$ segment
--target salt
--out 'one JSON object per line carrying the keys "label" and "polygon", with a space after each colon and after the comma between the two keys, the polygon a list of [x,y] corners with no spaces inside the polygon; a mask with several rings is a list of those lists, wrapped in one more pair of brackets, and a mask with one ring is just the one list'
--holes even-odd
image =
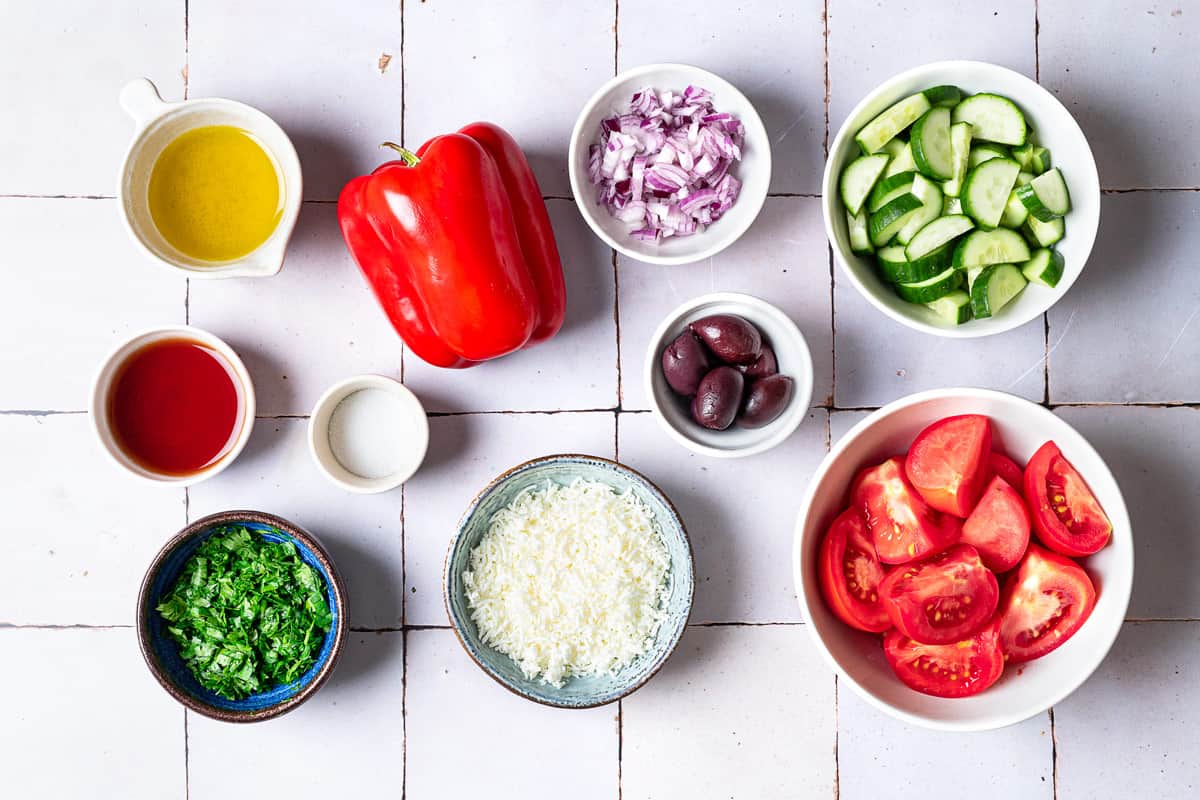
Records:
{"label": "salt", "polygon": [[362,389],[347,396],[338,403],[331,414],[328,430],[330,448],[337,461],[348,471],[363,478],[374,479],[387,477],[397,472],[405,461],[405,450],[411,448],[416,437],[411,416],[406,411],[403,399],[394,393],[380,389]]}

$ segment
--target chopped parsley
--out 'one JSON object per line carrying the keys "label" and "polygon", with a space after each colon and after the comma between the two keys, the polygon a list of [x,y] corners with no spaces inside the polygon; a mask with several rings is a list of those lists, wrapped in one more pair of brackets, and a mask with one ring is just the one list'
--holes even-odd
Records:
{"label": "chopped parsley", "polygon": [[203,687],[233,701],[296,679],[313,665],[332,622],[321,575],[300,558],[292,542],[270,542],[241,526],[231,525],[219,527],[188,559],[177,581],[157,606],[184,661]]}

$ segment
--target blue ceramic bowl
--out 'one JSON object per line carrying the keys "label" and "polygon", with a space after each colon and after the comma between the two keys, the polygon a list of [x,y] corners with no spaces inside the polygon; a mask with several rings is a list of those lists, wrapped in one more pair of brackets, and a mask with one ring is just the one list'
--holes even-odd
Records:
{"label": "blue ceramic bowl", "polygon": [[[640,473],[613,461],[589,455],[564,454],[546,456],[522,464],[495,478],[472,502],[461,519],[446,558],[444,581],[444,596],[448,614],[461,644],[484,672],[513,693],[540,703],[561,708],[589,708],[613,702],[635,691],[653,677],[676,648],[690,616],[694,592],[694,570],[691,546],[684,526],[673,505],[660,489]],[[670,556],[666,616],[650,648],[615,675],[574,676],[558,688],[537,678],[527,678],[512,659],[483,643],[471,615],[462,576],[468,566],[470,554],[485,534],[494,515],[527,488],[545,485],[548,480],[564,486],[580,478],[607,484],[620,493],[630,489],[652,511]]]}
{"label": "blue ceramic bowl", "polygon": [[[212,718],[230,722],[255,722],[278,716],[293,709],[313,694],[329,677],[340,653],[347,626],[346,603],[343,585],[329,555],[315,537],[282,518],[258,511],[225,511],[205,517],[192,523],[177,534],[160,550],[144,577],[138,599],[138,632],[141,651],[153,675],[168,693],[188,708]],[[177,580],[187,560],[198,547],[218,529],[227,525],[240,525],[271,541],[289,541],[295,546],[301,558],[319,572],[324,581],[333,621],[313,666],[296,680],[238,700],[224,698],[202,687],[182,660],[177,646],[166,630],[166,622],[155,608]]]}

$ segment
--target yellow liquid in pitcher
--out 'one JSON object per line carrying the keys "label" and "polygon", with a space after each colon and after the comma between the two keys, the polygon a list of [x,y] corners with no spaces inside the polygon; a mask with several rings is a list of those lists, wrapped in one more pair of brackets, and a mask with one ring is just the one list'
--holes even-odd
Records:
{"label": "yellow liquid in pitcher", "polygon": [[242,258],[257,248],[269,238],[281,219],[283,198],[282,181],[272,158],[250,133],[234,126],[216,125],[197,128],[183,133],[168,144],[154,164],[148,188],[148,206],[155,225],[167,242],[187,257],[202,261],[226,262]]}

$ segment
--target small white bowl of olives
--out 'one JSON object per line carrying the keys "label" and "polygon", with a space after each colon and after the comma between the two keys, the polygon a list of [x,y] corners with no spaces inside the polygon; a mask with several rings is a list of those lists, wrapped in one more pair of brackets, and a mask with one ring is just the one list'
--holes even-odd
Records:
{"label": "small white bowl of olives", "polygon": [[671,312],[652,335],[644,363],[644,382],[654,415],[670,437],[696,453],[719,458],[743,457],[765,452],[788,438],[808,415],[813,385],[813,367],[808,345],[795,323],[776,307],[754,296],[734,293],[715,293],[691,299]]}

